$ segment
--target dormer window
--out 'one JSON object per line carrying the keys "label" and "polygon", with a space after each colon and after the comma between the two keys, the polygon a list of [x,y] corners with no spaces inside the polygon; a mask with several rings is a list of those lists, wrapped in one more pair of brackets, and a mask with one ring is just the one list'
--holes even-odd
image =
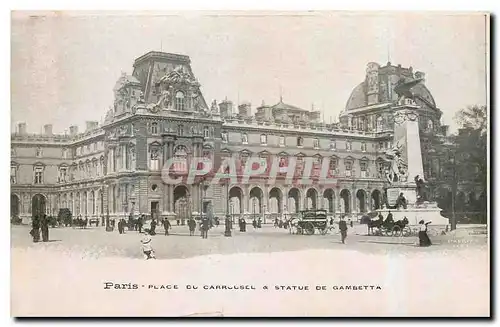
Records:
{"label": "dormer window", "polygon": [[242,133],[241,137],[242,139],[242,143],[244,144],[248,144],[248,135],[246,133]]}
{"label": "dormer window", "polygon": [[330,150],[336,150],[336,142],[335,140],[331,140],[330,143]]}
{"label": "dormer window", "polygon": [[184,97],[185,99],[184,93],[179,91],[179,92],[176,93],[175,100],[175,106],[176,110],[183,111],[185,110],[185,104]]}

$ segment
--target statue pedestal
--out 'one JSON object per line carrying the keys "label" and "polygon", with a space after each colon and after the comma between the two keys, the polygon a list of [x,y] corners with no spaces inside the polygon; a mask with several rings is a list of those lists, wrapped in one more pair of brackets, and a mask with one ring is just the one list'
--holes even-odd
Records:
{"label": "statue pedestal", "polygon": [[447,225],[450,223],[448,218],[442,217],[440,213],[443,210],[438,207],[436,202],[424,202],[420,204],[416,204],[417,195],[415,183],[404,183],[398,184],[396,183],[387,188],[387,201],[390,206],[395,206],[398,197],[402,192],[407,202],[407,208],[400,207],[399,209],[380,209],[375,211],[382,213],[385,219],[390,211],[393,215],[394,221],[402,220],[405,216],[408,220],[410,225],[418,225],[419,220],[432,221],[432,225],[437,226],[442,226]]}

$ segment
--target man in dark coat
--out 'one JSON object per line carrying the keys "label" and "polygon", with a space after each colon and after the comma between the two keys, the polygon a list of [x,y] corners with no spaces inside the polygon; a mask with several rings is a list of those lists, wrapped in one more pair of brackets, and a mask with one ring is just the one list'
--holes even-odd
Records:
{"label": "man in dark coat", "polygon": [[209,225],[209,221],[208,217],[204,216],[201,222],[201,234],[202,238],[207,238],[208,236]]}
{"label": "man in dark coat", "polygon": [[244,232],[246,232],[246,226],[247,224],[245,219],[243,217],[241,220],[242,227],[241,231]]}
{"label": "man in dark coat", "polygon": [[341,217],[339,223],[339,229],[341,233],[341,240],[342,244],[345,244],[345,242],[347,235],[347,229],[348,229],[346,221],[345,222],[344,217]]}
{"label": "man in dark coat", "polygon": [[35,215],[32,220],[32,229],[30,232],[31,237],[32,235],[33,241],[34,242],[39,242],[40,238],[40,220],[38,215]]}
{"label": "man in dark coat", "polygon": [[44,242],[48,242],[49,238],[49,220],[47,216],[47,215],[44,214],[42,217],[40,224],[42,236],[42,241]]}
{"label": "man in dark coat", "polygon": [[163,225],[165,230],[165,235],[169,235],[169,230],[171,227],[171,225],[168,219],[166,217],[163,221]]}
{"label": "man in dark coat", "polygon": [[386,222],[391,223],[393,223],[394,222],[392,213],[389,211],[386,219]]}
{"label": "man in dark coat", "polygon": [[144,220],[144,215],[142,215],[138,217],[137,221],[137,225],[139,233],[142,233],[142,229]]}

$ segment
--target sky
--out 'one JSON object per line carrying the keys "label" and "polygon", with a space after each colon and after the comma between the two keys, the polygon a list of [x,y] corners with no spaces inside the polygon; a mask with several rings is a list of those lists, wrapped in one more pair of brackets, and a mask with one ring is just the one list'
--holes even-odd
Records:
{"label": "sky", "polygon": [[471,105],[487,103],[486,73],[487,69],[486,18],[478,13],[417,13],[279,12],[170,12],[152,13],[88,12],[27,13],[13,12],[11,25],[11,127],[13,132],[18,121],[26,122],[30,133],[39,133],[44,124],[53,124],[54,133],[62,133],[72,125],[78,125],[82,131],[87,120],[102,120],[107,110],[113,103],[113,88],[122,71],[132,74],[134,59],[152,50],[188,55],[206,101],[229,99],[236,102],[251,101],[253,113],[261,103],[274,104],[279,101],[281,92],[284,102],[306,109],[322,110],[326,121],[337,120],[346,103],[353,88],[365,79],[366,63],[371,62],[399,64],[426,73],[426,84],[443,114],[442,123],[450,125],[452,131],[457,129],[453,118],[457,110]]}

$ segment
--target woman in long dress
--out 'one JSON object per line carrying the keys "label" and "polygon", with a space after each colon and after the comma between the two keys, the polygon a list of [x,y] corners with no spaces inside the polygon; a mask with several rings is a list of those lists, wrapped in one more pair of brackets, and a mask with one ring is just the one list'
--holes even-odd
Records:
{"label": "woman in long dress", "polygon": [[420,227],[419,234],[419,246],[426,247],[431,245],[432,244],[429,237],[428,238],[427,229],[427,225],[431,223],[430,221],[426,223],[422,219],[419,223]]}

